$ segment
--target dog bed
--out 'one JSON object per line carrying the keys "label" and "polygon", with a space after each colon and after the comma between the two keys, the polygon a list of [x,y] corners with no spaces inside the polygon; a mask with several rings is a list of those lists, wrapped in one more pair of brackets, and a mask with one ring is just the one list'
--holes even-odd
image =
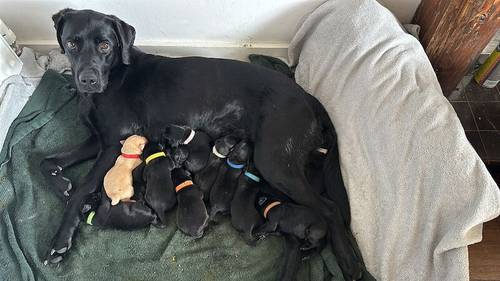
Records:
{"label": "dog bed", "polygon": [[305,90],[318,98],[327,109],[337,130],[342,172],[350,200],[353,230],[368,269],[379,280],[469,280],[467,245],[481,241],[482,223],[494,218],[500,214],[500,191],[469,142],[453,108],[443,95],[432,67],[422,47],[414,37],[406,33],[392,14],[374,0],[329,0],[307,17],[293,39],[289,51],[290,62],[296,65],[295,79]]}
{"label": "dog bed", "polygon": [[[277,237],[270,237],[253,247],[246,245],[226,219],[219,225],[211,226],[203,238],[195,241],[176,230],[174,211],[169,218],[169,225],[163,229],[151,227],[135,231],[125,231],[102,229],[88,225],[82,225],[71,252],[59,266],[53,267],[42,265],[51,240],[60,224],[64,204],[55,196],[39,171],[39,164],[44,156],[71,146],[83,140],[89,133],[77,118],[76,94],[71,85],[72,78],[49,70],[44,75],[39,85],[28,102],[10,128],[0,156],[0,249],[0,280],[166,280],[276,280],[281,261],[282,239]],[[330,248],[326,249],[304,262],[300,270],[298,280],[344,280]],[[69,170],[70,179],[78,179],[89,170],[92,160]]]}

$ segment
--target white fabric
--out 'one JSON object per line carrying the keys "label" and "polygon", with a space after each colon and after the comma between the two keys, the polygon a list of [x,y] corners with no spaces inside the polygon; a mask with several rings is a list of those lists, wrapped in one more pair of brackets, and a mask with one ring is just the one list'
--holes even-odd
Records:
{"label": "white fabric", "polygon": [[482,240],[482,223],[500,215],[500,192],[484,165],[466,138],[462,127],[452,107],[443,95],[432,67],[418,41],[404,31],[392,14],[374,0],[330,0],[315,10],[304,22],[293,39],[289,52],[290,61],[296,65],[296,80],[304,89],[318,98],[327,109],[337,130],[340,149],[342,173],[350,199],[353,229],[368,269],[379,280],[450,280],[455,281],[468,280],[468,254],[466,246]]}
{"label": "white fabric", "polygon": [[32,49],[24,47],[20,58],[23,63],[23,66],[20,75],[12,75],[0,83],[0,150],[3,145],[7,133],[11,123],[18,115],[34,91],[41,79],[44,73],[48,69],[53,69],[59,72],[70,71],[70,65],[65,56],[61,54],[59,50],[51,50],[47,56],[42,56],[38,57]]}

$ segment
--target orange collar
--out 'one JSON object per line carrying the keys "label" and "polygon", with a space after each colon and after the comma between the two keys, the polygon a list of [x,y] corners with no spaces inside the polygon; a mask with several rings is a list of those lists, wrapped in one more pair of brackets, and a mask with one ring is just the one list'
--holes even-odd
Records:
{"label": "orange collar", "polygon": [[193,185],[194,184],[193,181],[189,180],[187,180],[177,186],[175,188],[176,193],[177,193],[181,190],[185,188]]}
{"label": "orange collar", "polygon": [[266,207],[264,210],[263,214],[264,218],[268,219],[267,218],[267,215],[270,210],[275,207],[281,204],[282,203],[278,201],[274,201],[276,202],[273,202],[267,206]]}

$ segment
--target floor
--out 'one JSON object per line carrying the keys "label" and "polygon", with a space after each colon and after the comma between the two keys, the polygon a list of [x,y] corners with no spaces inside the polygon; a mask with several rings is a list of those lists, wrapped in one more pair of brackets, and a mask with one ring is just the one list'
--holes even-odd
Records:
{"label": "floor", "polygon": [[[500,185],[500,92],[498,88],[490,89],[481,88],[473,81],[460,93],[457,92],[449,98],[464,128],[467,137],[485,163],[498,184]],[[500,281],[500,217],[485,224],[483,230],[483,241],[469,247],[470,267],[470,281]]]}
{"label": "floor", "polygon": [[448,97],[459,118],[466,133],[467,137],[485,163],[490,164],[500,164],[500,92],[498,88],[488,89],[480,87],[473,80],[462,92]]}

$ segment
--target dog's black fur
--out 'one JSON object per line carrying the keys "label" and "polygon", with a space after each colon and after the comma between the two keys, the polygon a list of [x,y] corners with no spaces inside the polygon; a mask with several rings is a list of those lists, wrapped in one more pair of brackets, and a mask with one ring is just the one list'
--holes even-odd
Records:
{"label": "dog's black fur", "polygon": [[[318,103],[293,81],[277,72],[239,61],[195,57],[179,58],[169,58],[143,53],[133,47],[136,29],[116,17],[89,10],[78,10],[64,9],[53,16],[58,42],[70,61],[79,95],[79,114],[83,122],[91,131],[93,136],[73,150],[61,154],[49,156],[42,164],[42,172],[51,173],[60,167],[59,176],[64,175],[64,169],[85,159],[98,156],[94,165],[80,186],[75,187],[67,202],[61,224],[52,242],[47,259],[50,263],[57,263],[66,252],[59,249],[68,249],[82,219],[81,208],[89,195],[100,190],[105,173],[112,167],[120,149],[119,141],[145,127],[165,128],[169,123],[183,125],[205,131],[213,139],[229,134],[253,141],[255,150],[253,160],[263,177],[270,185],[286,194],[297,203],[312,208],[327,219],[330,232],[331,243],[345,277],[351,280],[361,278],[363,267],[361,257],[356,254],[345,223],[345,201],[337,205],[324,200],[312,190],[304,174],[304,165],[310,152],[323,144],[325,128],[334,134],[333,127],[327,116],[323,118],[316,113],[314,105]],[[325,162],[325,169],[330,173],[337,169],[333,177],[325,176],[326,188],[334,188],[340,194],[345,193],[343,185],[339,186],[338,152],[328,147],[330,152]],[[66,190],[68,185],[49,177],[57,190]]]}
{"label": "dog's black fur", "polygon": [[[263,224],[264,220],[255,207],[255,202],[257,194],[259,191],[259,186],[265,184],[263,180],[252,162],[250,162],[247,167],[244,174],[239,177],[237,186],[231,205],[231,221],[234,228],[243,234],[241,235],[248,244],[253,245],[256,237],[253,234],[254,229]],[[246,176],[248,172],[251,176]],[[253,174],[255,178],[251,177]]]}
{"label": "dog's black fur", "polygon": [[165,151],[165,147],[159,143],[153,142],[148,142],[145,146],[142,153],[141,158],[145,161],[150,156],[158,152],[164,152],[166,156],[153,159],[147,165],[144,161],[145,164],[143,171],[143,179],[146,183],[145,200],[157,214],[162,225],[166,225],[166,213],[176,205],[177,201],[173,183],[170,174],[173,169],[177,167],[176,163],[170,156],[168,151]]}
{"label": "dog's black fur", "polygon": [[[209,200],[210,196],[210,192],[215,181],[217,177],[219,169],[223,163],[225,163],[225,158],[221,158],[213,153],[211,153],[208,160],[206,167],[197,173],[196,173],[194,178],[200,189],[203,192],[205,200]],[[217,152],[226,157],[228,156],[230,152],[233,148],[238,142],[237,137],[230,135],[228,135],[223,137],[216,140],[213,148],[215,148]]]}
{"label": "dog's black fur", "polygon": [[[202,237],[205,229],[208,225],[208,213],[203,198],[203,194],[195,184],[191,185],[191,186],[184,188],[177,192],[177,199],[178,203],[177,212],[177,227],[183,232],[193,237],[198,238]],[[188,180],[192,180],[192,179],[188,171],[182,168],[176,168],[171,173],[174,186],[176,186]]]}
{"label": "dog's black fur", "polygon": [[[232,150],[227,158],[225,165],[221,165],[218,172],[217,178],[210,192],[210,218],[214,221],[218,221],[221,215],[226,215],[229,213],[231,206],[231,202],[237,185],[238,179],[244,170],[243,170],[249,159],[252,155],[252,148],[247,141],[240,141]],[[238,165],[244,165],[240,168],[230,167],[229,162]]]}
{"label": "dog's black fur", "polygon": [[182,158],[177,151],[178,161],[183,163],[182,164],[186,169],[192,173],[197,173],[207,166],[207,164],[211,151],[211,139],[209,135],[200,130],[193,131],[195,132],[194,138],[187,144],[182,143],[190,136],[192,128],[184,126],[169,125],[165,130],[163,135],[166,140],[172,147],[176,147],[177,149],[182,151]]}
{"label": "dog's black fur", "polygon": [[321,194],[325,193],[324,177],[323,168],[326,155],[316,150],[311,152],[305,166],[305,175],[308,181],[314,189],[316,193]]}

